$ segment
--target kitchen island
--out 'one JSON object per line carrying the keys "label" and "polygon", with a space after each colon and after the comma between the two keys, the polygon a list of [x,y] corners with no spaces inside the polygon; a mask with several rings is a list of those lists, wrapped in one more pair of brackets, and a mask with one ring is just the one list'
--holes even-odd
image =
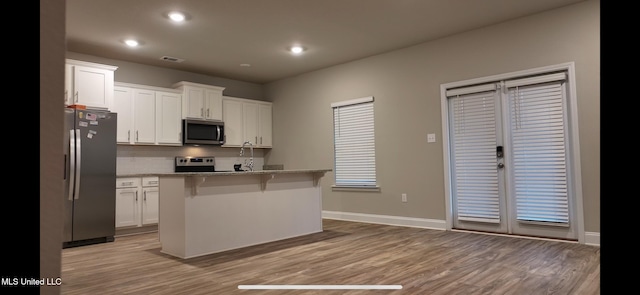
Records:
{"label": "kitchen island", "polygon": [[159,178],[159,221],[158,228],[161,247],[161,252],[184,259],[310,234],[322,231],[322,208],[320,180],[329,169],[305,169],[301,170],[276,170],[233,172],[184,172],[157,174]]}

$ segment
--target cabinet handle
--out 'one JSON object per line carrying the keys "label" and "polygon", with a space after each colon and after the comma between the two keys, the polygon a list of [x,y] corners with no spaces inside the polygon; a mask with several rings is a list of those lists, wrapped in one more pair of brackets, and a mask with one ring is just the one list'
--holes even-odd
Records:
{"label": "cabinet handle", "polygon": [[204,117],[204,110],[205,109],[201,108],[201,117]]}
{"label": "cabinet handle", "polygon": [[136,129],[136,137],[135,141],[137,142],[139,139],[138,129],[137,131]]}
{"label": "cabinet handle", "polygon": [[260,144],[262,144],[262,135],[260,138]]}
{"label": "cabinet handle", "polygon": [[128,130],[127,140],[129,143],[130,139],[130,130]]}
{"label": "cabinet handle", "polygon": [[156,184],[159,182],[157,181],[150,181],[147,183],[152,184]]}
{"label": "cabinet handle", "polygon": [[78,98],[79,94],[78,96],[78,91],[76,91],[75,94],[75,102],[77,103],[79,101]]}
{"label": "cabinet handle", "polygon": [[210,110],[211,109],[207,108],[207,117],[210,117]]}
{"label": "cabinet handle", "polygon": [[143,194],[143,200],[146,201],[146,190]]}
{"label": "cabinet handle", "polygon": [[135,195],[135,199],[137,203],[138,200],[138,193],[136,190]]}
{"label": "cabinet handle", "polygon": [[258,141],[257,142],[257,137],[256,135],[254,143],[255,141],[256,145]]}
{"label": "cabinet handle", "polygon": [[69,102],[68,101],[68,90],[65,90],[64,99],[65,103]]}

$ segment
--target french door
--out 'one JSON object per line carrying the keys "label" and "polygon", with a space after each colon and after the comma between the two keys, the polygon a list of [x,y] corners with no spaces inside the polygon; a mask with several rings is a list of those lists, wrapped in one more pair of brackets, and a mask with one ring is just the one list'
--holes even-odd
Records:
{"label": "french door", "polygon": [[450,204],[452,228],[508,234],[578,240],[578,231],[574,175],[571,168],[572,161],[567,92],[567,73],[563,71],[502,80],[476,85],[446,89],[448,129]]}

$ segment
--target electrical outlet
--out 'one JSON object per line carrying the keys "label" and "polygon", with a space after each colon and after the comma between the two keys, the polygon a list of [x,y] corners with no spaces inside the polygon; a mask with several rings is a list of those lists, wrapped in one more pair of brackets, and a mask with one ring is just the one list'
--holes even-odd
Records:
{"label": "electrical outlet", "polygon": [[436,142],[436,138],[435,134],[431,133],[429,134],[427,134],[427,142],[430,143]]}
{"label": "electrical outlet", "polygon": [[402,202],[407,202],[407,194],[406,193],[402,193]]}

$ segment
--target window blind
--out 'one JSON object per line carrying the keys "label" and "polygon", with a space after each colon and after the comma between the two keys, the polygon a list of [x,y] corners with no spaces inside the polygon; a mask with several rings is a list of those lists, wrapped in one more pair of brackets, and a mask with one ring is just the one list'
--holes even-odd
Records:
{"label": "window blind", "polygon": [[340,186],[365,187],[376,187],[374,123],[373,96],[359,99],[332,104],[334,116],[334,133],[335,185]]}
{"label": "window blind", "polygon": [[[475,87],[467,92],[463,89],[447,94],[459,94],[448,98],[449,104],[451,133],[453,156],[453,166],[455,178],[453,178],[456,216],[458,220],[475,221],[493,223],[500,223],[500,200],[497,169],[496,146],[497,139],[496,130],[496,97],[496,91],[486,91],[495,88],[495,84],[484,87]],[[476,93],[473,89],[485,92]]]}
{"label": "window blind", "polygon": [[[565,74],[556,74],[546,76],[504,82],[508,89],[508,98],[510,113],[510,126],[512,142],[513,176],[517,215],[516,218],[521,221],[548,222],[560,224],[569,224],[569,208],[568,199],[565,137],[566,137],[563,99],[564,95],[562,86]],[[526,82],[535,82],[539,84],[526,85]]]}

